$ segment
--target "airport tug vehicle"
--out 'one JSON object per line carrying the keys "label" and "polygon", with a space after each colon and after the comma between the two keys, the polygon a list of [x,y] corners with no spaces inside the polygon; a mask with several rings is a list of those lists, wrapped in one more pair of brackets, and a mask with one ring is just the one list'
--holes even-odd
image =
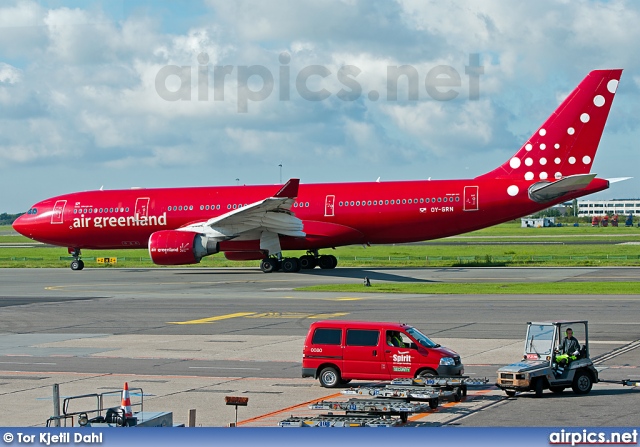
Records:
{"label": "airport tug vehicle", "polygon": [[[590,392],[593,384],[599,382],[598,373],[591,360],[589,354],[588,322],[581,320],[571,321],[529,322],[526,335],[523,360],[503,367],[498,370],[496,386],[504,390],[507,395],[511,397],[515,396],[516,392],[531,391],[535,392],[536,397],[540,397],[546,388],[555,393],[562,393],[565,389],[570,387],[576,394],[586,394]],[[558,350],[568,328],[572,329],[578,341],[583,343],[579,349],[569,354],[569,361],[557,361],[559,354]]]}

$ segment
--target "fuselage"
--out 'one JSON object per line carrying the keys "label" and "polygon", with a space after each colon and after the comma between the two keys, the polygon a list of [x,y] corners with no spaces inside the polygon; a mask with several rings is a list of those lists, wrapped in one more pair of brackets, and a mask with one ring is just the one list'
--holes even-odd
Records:
{"label": "fuselage", "polygon": [[[522,193],[513,198],[507,191],[511,185],[527,190],[528,183],[517,184],[513,179],[467,179],[388,182],[301,184],[291,210],[304,224],[305,239],[281,235],[282,250],[317,249],[352,244],[376,244],[414,242],[450,236],[493,225],[546,208],[556,203],[605,189],[609,185],[606,180],[596,179],[584,190],[551,203],[538,204]],[[193,223],[205,221],[273,195],[279,189],[278,185],[240,186],[86,191],[58,196],[37,203],[14,223],[14,228],[25,236],[45,243],[76,248],[103,249],[128,248],[146,248],[151,234],[156,231],[177,229]],[[248,251],[260,249],[256,241],[241,237],[220,243],[220,251]]]}

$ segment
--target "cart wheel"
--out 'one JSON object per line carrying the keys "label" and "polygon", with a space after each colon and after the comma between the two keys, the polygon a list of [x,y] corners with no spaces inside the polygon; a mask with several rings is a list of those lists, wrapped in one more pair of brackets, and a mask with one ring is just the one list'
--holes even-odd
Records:
{"label": "cart wheel", "polygon": [[467,386],[468,385],[464,384],[461,386],[462,392],[462,396],[465,397],[467,396]]}
{"label": "cart wheel", "polygon": [[432,399],[429,401],[429,405],[430,409],[434,410],[437,409],[438,405],[438,399]]}
{"label": "cart wheel", "polygon": [[509,397],[514,397],[516,395],[516,391],[510,390],[505,390],[506,395]]}
{"label": "cart wheel", "polygon": [[577,394],[585,394],[589,393],[592,387],[593,383],[591,378],[589,374],[584,371],[577,371],[574,378],[572,385],[573,391]]}
{"label": "cart wheel", "polygon": [[544,379],[539,377],[536,381],[534,389],[536,398],[542,397],[544,389]]}
{"label": "cart wheel", "polygon": [[462,387],[457,387],[454,393],[454,401],[459,403],[463,395]]}
{"label": "cart wheel", "polygon": [[408,419],[408,413],[406,412],[401,412],[400,414],[400,418],[403,423],[407,423]]}

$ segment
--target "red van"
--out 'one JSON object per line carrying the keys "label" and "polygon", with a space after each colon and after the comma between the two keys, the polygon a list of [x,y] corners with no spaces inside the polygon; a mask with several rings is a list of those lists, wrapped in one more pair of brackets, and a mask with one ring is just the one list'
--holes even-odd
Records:
{"label": "red van", "polygon": [[412,378],[420,376],[456,376],[464,374],[464,368],[457,353],[432,341],[418,330],[409,325],[397,323],[348,321],[319,321],[311,324],[303,349],[302,377],[318,378],[322,386],[331,388],[347,383],[353,379],[370,380],[390,380],[396,378]]}

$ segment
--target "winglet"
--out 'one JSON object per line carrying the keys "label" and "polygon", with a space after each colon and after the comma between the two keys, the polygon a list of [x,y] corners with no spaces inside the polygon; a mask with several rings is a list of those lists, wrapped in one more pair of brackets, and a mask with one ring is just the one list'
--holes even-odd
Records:
{"label": "winglet", "polygon": [[299,179],[291,178],[273,197],[296,198],[298,194]]}

